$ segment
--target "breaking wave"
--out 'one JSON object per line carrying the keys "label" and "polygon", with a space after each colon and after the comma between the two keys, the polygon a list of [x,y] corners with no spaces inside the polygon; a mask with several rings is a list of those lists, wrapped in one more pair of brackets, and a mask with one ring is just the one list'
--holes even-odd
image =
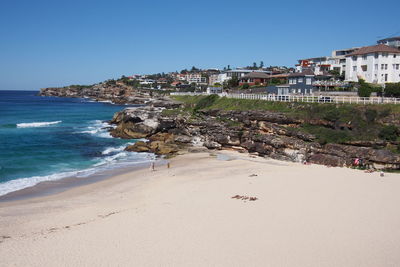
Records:
{"label": "breaking wave", "polygon": [[24,123],[20,123],[16,124],[17,128],[22,128],[39,127],[43,127],[60,123],[63,121],[53,121],[51,122],[40,122]]}

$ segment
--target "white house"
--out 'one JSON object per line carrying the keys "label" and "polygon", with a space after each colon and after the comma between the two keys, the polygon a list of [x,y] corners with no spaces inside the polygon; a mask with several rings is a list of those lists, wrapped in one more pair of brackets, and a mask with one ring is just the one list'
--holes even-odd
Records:
{"label": "white house", "polygon": [[345,77],[346,81],[352,81],[357,82],[360,78],[363,79],[367,82],[381,84],[391,82],[400,82],[400,51],[399,49],[382,44],[378,44],[378,45],[363,47],[347,55],[346,56],[346,66]]}
{"label": "white house", "polygon": [[305,69],[312,69],[316,75],[320,75],[327,71],[335,70],[342,74],[345,70],[346,64],[346,60],[345,56],[359,49],[359,47],[355,47],[357,48],[353,48],[337,50],[332,51],[332,56],[327,56],[304,59],[298,60],[298,64],[296,66],[296,71],[301,72]]}
{"label": "white house", "polygon": [[198,84],[207,84],[207,78],[202,76],[200,73],[189,73],[185,75],[185,79],[189,84],[193,83]]}
{"label": "white house", "polygon": [[230,79],[227,75],[226,73],[221,73],[219,74],[211,74],[209,77],[209,85],[213,85],[217,83],[222,84],[226,81]]}

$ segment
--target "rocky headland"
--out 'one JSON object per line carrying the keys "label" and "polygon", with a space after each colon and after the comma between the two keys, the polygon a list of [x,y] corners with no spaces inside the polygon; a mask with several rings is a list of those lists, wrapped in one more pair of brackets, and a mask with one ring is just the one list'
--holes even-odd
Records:
{"label": "rocky headland", "polygon": [[[111,121],[116,127],[110,131],[112,136],[120,138],[133,139],[147,139],[127,147],[126,150],[140,152],[152,152],[159,155],[173,155],[184,149],[194,150],[203,149],[232,149],[281,160],[321,164],[329,166],[350,166],[356,158],[362,159],[364,165],[371,168],[382,169],[400,169],[399,138],[399,132],[394,132],[395,139],[391,140],[376,138],[366,140],[362,138],[336,141],[328,140],[322,141],[319,131],[315,134],[302,130],[304,125],[324,130],[343,130],[355,133],[358,127],[361,136],[366,132],[375,131],[390,124],[396,130],[400,125],[400,118],[398,114],[385,111],[380,112],[368,110],[363,110],[363,116],[357,119],[357,124],[355,118],[341,119],[342,114],[335,114],[335,107],[323,116],[315,106],[312,115],[306,118],[295,116],[275,110],[259,110],[251,105],[244,110],[229,110],[217,108],[194,108],[198,103],[185,103],[174,100],[163,93],[158,93],[153,90],[138,90],[117,81],[112,83],[105,82],[89,86],[69,86],[61,88],[45,88],[40,90],[40,95],[45,96],[70,97],[82,97],[89,98],[99,101],[110,101],[117,104],[141,104],[145,105],[133,108],[127,108],[115,114]],[[365,130],[359,127],[365,120],[366,124]],[[189,112],[181,112],[186,109],[192,110]],[[371,116],[374,121],[370,126]],[[374,122],[379,119],[379,124]]]}
{"label": "rocky headland", "polygon": [[108,101],[117,104],[147,104],[155,106],[169,107],[169,108],[177,106],[176,102],[167,97],[166,94],[157,90],[142,90],[129,86],[122,82],[116,81],[104,82],[88,86],[73,85],[64,87],[59,87],[41,88],[39,94],[42,96],[65,97],[82,98],[89,98],[96,101]]}
{"label": "rocky headland", "polygon": [[118,126],[110,132],[114,137],[129,138],[147,138],[147,142],[138,142],[125,149],[129,151],[146,152],[153,152],[160,155],[169,155],[177,153],[180,149],[190,147],[202,147],[210,149],[231,149],[281,160],[321,164],[329,166],[350,166],[356,158],[361,158],[367,167],[379,169],[400,169],[400,155],[387,149],[388,142],[381,141],[371,142],[354,141],[343,144],[328,143],[324,144],[318,143],[315,135],[296,130],[301,124],[308,123],[330,127],[329,121],[323,120],[306,121],[292,118],[280,112],[268,111],[227,111],[215,109],[207,110],[199,110],[196,115],[181,113],[176,114],[170,110],[145,106],[147,107],[128,108],[115,114],[111,122]]}

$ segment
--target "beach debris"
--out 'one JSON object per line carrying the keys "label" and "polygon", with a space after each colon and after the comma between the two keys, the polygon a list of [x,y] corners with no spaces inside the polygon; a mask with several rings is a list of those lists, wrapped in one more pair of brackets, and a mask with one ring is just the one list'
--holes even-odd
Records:
{"label": "beach debris", "polygon": [[255,177],[259,175],[256,174],[253,174],[249,175],[249,177]]}
{"label": "beach debris", "polygon": [[232,196],[231,199],[237,199],[245,201],[255,201],[259,199],[256,197],[251,197],[243,195],[234,195],[236,196]]}
{"label": "beach debris", "polygon": [[120,213],[120,211],[114,211],[107,214],[103,215],[98,215],[98,217],[105,218],[115,214]]}
{"label": "beach debris", "polygon": [[384,172],[382,170],[380,173],[380,177],[384,177]]}
{"label": "beach debris", "polygon": [[376,171],[372,169],[368,169],[368,170],[363,171],[366,173],[372,173]]}

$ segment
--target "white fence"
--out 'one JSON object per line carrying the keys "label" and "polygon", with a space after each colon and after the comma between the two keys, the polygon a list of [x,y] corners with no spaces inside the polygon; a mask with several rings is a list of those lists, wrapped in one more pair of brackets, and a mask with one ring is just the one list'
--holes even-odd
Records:
{"label": "white fence", "polygon": [[[295,95],[279,95],[253,94],[233,94],[223,93],[218,95],[222,97],[232,98],[239,99],[262,100],[268,101],[287,102],[296,102],[319,103],[335,103],[358,104],[400,104],[400,98],[374,97],[363,97],[341,96],[317,96]],[[170,95],[188,96],[209,95],[206,93],[201,93],[179,92],[175,92]]]}

